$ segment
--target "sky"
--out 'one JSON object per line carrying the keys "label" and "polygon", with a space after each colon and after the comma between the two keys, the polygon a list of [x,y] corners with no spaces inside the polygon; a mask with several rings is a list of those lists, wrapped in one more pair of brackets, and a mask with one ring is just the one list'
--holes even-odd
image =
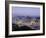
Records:
{"label": "sky", "polygon": [[38,8],[34,7],[12,7],[12,12],[13,16],[40,16],[40,8],[36,7]]}

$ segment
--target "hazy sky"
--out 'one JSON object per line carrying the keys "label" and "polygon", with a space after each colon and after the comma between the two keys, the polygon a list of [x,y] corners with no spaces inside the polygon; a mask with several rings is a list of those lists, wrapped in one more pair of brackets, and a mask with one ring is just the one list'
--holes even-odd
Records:
{"label": "hazy sky", "polygon": [[12,12],[13,16],[40,16],[40,8],[30,7],[12,7]]}

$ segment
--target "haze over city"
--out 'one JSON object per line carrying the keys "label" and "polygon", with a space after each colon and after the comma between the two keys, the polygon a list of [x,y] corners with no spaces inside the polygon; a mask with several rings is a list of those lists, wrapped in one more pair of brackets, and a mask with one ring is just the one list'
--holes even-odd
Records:
{"label": "haze over city", "polygon": [[13,17],[16,16],[40,16],[40,8],[32,7],[12,7],[12,11]]}
{"label": "haze over city", "polygon": [[11,30],[15,31],[20,30],[18,31],[23,30],[39,30],[40,28],[40,8],[32,7],[12,7],[12,24],[13,28],[12,26],[13,29]]}

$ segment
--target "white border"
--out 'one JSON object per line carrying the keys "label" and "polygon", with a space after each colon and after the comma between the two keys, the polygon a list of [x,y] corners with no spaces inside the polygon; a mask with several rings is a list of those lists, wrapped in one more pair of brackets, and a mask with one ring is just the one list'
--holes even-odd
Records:
{"label": "white border", "polygon": [[[30,5],[18,4],[9,4],[9,35],[16,35],[27,34],[34,34],[39,33],[43,33],[43,16],[42,18],[43,14],[43,9],[42,5]],[[12,33],[12,18],[11,20],[12,16],[12,9],[13,5],[15,7],[35,7],[40,8],[40,30],[34,31],[36,30],[32,31],[34,30],[28,31],[13,31]]]}

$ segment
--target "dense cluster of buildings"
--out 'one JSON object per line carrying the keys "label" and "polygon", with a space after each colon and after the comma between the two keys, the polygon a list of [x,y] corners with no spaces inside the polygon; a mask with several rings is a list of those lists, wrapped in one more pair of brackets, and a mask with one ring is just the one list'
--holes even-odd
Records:
{"label": "dense cluster of buildings", "polygon": [[15,18],[14,23],[18,25],[19,27],[26,26],[33,29],[40,29],[40,17],[28,17],[30,16],[26,17],[22,16],[24,17],[19,17],[19,16]]}

